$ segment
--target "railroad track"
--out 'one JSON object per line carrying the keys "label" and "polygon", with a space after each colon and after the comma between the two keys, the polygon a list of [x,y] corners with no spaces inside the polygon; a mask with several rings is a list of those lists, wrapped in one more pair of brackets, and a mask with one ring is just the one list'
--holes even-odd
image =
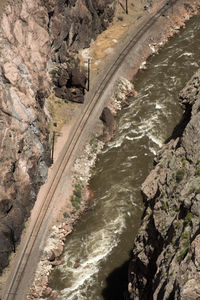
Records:
{"label": "railroad track", "polygon": [[149,19],[139,30],[131,39],[126,45],[120,54],[109,69],[108,68],[106,75],[102,78],[101,82],[92,96],[92,100],[86,105],[79,122],[74,128],[70,138],[64,146],[65,150],[61,155],[62,155],[56,169],[56,174],[51,183],[48,191],[44,198],[44,200],[39,212],[38,216],[35,222],[32,226],[31,231],[29,236],[26,240],[24,244],[17,263],[14,270],[9,278],[8,277],[9,284],[7,284],[7,289],[3,296],[3,300],[23,300],[21,295],[18,294],[18,288],[22,280],[26,280],[23,277],[28,261],[31,257],[34,245],[39,234],[41,227],[46,215],[50,204],[52,200],[57,188],[64,171],[66,168],[69,162],[73,152],[77,146],[83,131],[97,103],[103,94],[111,79],[117,70],[120,66],[127,55],[130,51],[139,41],[147,29],[151,27],[161,15],[165,13],[171,6],[175,4],[178,0],[172,1],[166,1],[162,7],[149,18]]}

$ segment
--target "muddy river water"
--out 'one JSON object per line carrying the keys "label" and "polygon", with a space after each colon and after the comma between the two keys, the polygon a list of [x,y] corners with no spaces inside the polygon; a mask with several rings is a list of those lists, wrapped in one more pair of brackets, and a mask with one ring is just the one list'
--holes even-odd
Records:
{"label": "muddy river water", "polygon": [[127,287],[128,260],[139,225],[143,209],[140,187],[145,178],[153,167],[153,158],[163,143],[171,134],[173,129],[182,117],[182,110],[178,102],[178,93],[200,65],[200,17],[196,16],[187,23],[187,27],[177,36],[172,39],[157,55],[153,55],[147,62],[147,69],[140,71],[135,79],[135,87],[138,92],[138,96],[130,101],[130,105],[118,114],[118,126],[115,139],[106,145],[98,159],[90,185],[95,197],[90,202],[90,209],[81,219],[72,235],[68,238],[63,256],[64,264],[55,268],[51,278],[50,286],[60,291],[61,295],[56,299],[79,300],[112,300],[123,299],[123,292]]}

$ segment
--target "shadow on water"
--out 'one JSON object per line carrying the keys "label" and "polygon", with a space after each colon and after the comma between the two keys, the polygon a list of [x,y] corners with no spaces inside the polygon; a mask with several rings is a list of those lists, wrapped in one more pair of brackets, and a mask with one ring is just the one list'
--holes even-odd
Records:
{"label": "shadow on water", "polygon": [[106,288],[103,289],[102,294],[104,300],[130,300],[130,296],[129,298],[127,287],[128,289],[128,272],[131,256],[132,250],[130,253],[130,259],[124,263],[124,264],[117,268],[111,273],[109,275],[106,280]]}
{"label": "shadow on water", "polygon": [[175,139],[174,140],[178,137],[180,137],[182,136],[185,129],[187,125],[191,118],[192,106],[189,104],[187,104],[185,108],[185,110],[182,117],[180,121],[175,127],[170,137],[165,140],[165,144],[169,142],[171,139]]}

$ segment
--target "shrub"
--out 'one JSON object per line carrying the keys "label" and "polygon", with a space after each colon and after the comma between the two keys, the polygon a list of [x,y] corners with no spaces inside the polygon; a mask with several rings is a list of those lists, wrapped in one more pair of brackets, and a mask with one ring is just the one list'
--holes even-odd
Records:
{"label": "shrub", "polygon": [[64,218],[68,218],[69,216],[67,212],[64,212],[63,214]]}
{"label": "shrub", "polygon": [[182,181],[183,177],[184,179],[185,170],[182,168],[181,168],[177,170],[176,175],[176,182],[178,182]]}
{"label": "shrub", "polygon": [[76,183],[75,186],[74,193],[73,191],[73,196],[71,196],[71,202],[73,206],[76,210],[80,209],[80,205],[82,196],[82,193],[83,185],[79,183]]}
{"label": "shrub", "polygon": [[122,16],[118,16],[118,20],[121,21],[123,21],[123,17]]}
{"label": "shrub", "polygon": [[195,174],[195,176],[200,176],[200,169],[196,169]]}
{"label": "shrub", "polygon": [[186,224],[189,224],[191,221],[193,216],[191,212],[188,212],[184,220]]}
{"label": "shrub", "polygon": [[178,258],[179,263],[184,259],[188,251],[189,247],[185,246],[187,247],[182,247],[180,250]]}
{"label": "shrub", "polygon": [[49,74],[52,75],[56,75],[57,74],[57,70],[55,69],[53,69],[49,71]]}

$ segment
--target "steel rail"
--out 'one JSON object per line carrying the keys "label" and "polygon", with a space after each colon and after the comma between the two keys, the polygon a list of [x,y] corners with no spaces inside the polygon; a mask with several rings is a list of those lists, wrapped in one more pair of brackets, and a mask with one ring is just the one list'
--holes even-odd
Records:
{"label": "steel rail", "polygon": [[71,156],[76,147],[89,118],[93,111],[97,102],[102,95],[106,87],[108,86],[111,79],[115,73],[122,63],[124,59],[130,51],[137,43],[143,35],[145,31],[151,27],[157,20],[160,15],[168,10],[169,8],[179,0],[175,0],[173,3],[169,3],[167,0],[162,7],[156,12],[150,18],[139,30],[124,47],[120,54],[109,69],[103,78],[97,89],[92,97],[92,101],[87,104],[84,110],[81,118],[78,124],[75,126],[70,139],[69,139],[65,145],[65,151],[63,154],[57,167],[56,174],[52,180],[50,188],[47,193],[45,197],[38,216],[34,224],[28,239],[26,241],[17,263],[13,274],[3,300],[14,300],[17,293],[17,289],[20,283],[34,244],[37,238],[42,224],[46,215],[49,206],[52,200],[61,178],[64,171],[66,167],[69,162]]}

